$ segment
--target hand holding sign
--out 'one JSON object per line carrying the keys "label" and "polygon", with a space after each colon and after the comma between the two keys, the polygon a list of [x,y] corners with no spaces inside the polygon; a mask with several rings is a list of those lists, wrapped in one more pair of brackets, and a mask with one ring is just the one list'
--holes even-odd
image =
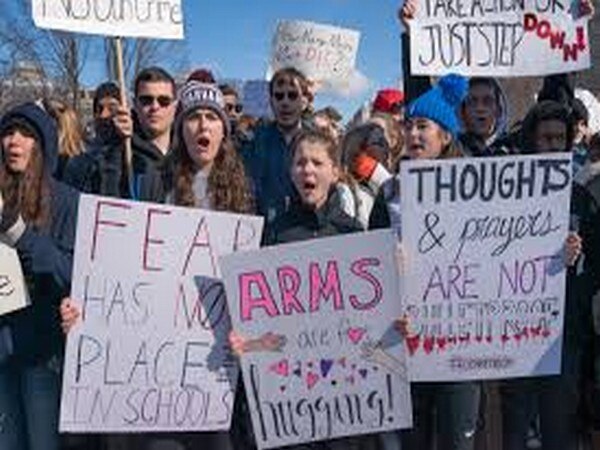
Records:
{"label": "hand holding sign", "polygon": [[582,251],[582,240],[580,236],[575,232],[570,232],[565,242],[565,264],[569,267],[574,266]]}
{"label": "hand holding sign", "polygon": [[68,333],[77,322],[80,316],[80,310],[78,306],[71,298],[67,297],[62,300],[59,309],[60,314],[61,318],[61,327],[64,334],[68,334]]}
{"label": "hand holding sign", "polygon": [[410,22],[415,18],[417,11],[418,6],[416,0],[405,0],[402,6],[398,11],[398,18],[402,24],[405,30],[409,31],[410,27]]}
{"label": "hand holding sign", "polygon": [[113,118],[113,123],[118,134],[122,138],[131,138],[133,135],[133,122],[130,109],[126,106],[120,105],[117,110],[115,115]]}

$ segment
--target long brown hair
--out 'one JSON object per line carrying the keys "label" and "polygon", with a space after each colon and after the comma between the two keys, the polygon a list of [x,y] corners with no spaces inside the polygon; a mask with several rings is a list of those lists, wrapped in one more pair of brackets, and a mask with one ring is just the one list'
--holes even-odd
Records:
{"label": "long brown hair", "polygon": [[51,178],[45,165],[40,145],[36,140],[30,160],[24,173],[15,173],[9,170],[5,164],[0,164],[0,187],[5,205],[18,210],[25,221],[40,229],[46,228],[49,222],[51,195],[50,190]]}
{"label": "long brown hair", "polygon": [[[243,165],[232,143],[229,138],[225,138],[221,144],[208,177],[208,192],[211,208],[220,211],[226,211],[240,213],[250,213],[254,207],[248,181],[246,177]],[[172,169],[172,184],[175,204],[181,206],[196,206],[196,201],[192,186],[197,169],[189,154],[182,139],[178,139],[170,165]]]}

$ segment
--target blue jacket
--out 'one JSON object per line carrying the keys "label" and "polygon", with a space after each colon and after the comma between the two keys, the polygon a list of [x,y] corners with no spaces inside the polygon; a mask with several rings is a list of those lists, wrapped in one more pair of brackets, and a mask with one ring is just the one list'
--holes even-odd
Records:
{"label": "blue jacket", "polygon": [[257,129],[253,140],[241,149],[241,153],[245,166],[246,172],[250,177],[257,209],[257,213],[263,216],[267,224],[271,223],[286,210],[294,194],[294,189],[290,173],[292,157],[289,147],[286,143],[284,137],[275,124],[268,124]]}
{"label": "blue jacket", "polygon": [[[48,225],[43,228],[28,224],[24,233],[16,244],[16,248],[24,274],[31,300],[31,306],[0,319],[4,324],[8,324],[12,335],[12,353],[17,358],[27,363],[46,359],[61,352],[64,345],[63,337],[60,328],[59,307],[61,299],[69,294],[70,288],[78,202],[78,195],[76,191],[56,180],[53,175],[49,184],[50,216]],[[29,103],[10,110],[0,121],[5,123],[17,117],[25,120],[34,126],[40,137],[45,167],[54,175],[57,167],[58,155],[58,142],[55,124],[49,116],[35,104]],[[11,344],[0,337],[0,347]]]}

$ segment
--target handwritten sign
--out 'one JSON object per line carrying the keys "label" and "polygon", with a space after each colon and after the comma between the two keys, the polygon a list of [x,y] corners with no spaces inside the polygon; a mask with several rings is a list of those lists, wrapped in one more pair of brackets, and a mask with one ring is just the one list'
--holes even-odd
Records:
{"label": "handwritten sign", "polygon": [[587,27],[587,19],[575,19],[572,11],[577,2],[562,2],[557,0],[521,1],[488,3],[477,0],[454,2],[442,0],[424,0],[420,3],[417,18],[411,24],[411,70],[413,74],[442,75],[452,72],[470,76],[536,76],[582,70],[590,67],[590,45]]}
{"label": "handwritten sign", "polygon": [[0,316],[19,310],[29,305],[29,297],[22,271],[19,258],[15,250],[1,243],[0,244]]}
{"label": "handwritten sign", "polygon": [[84,195],[80,199],[72,291],[72,297],[79,302],[81,321],[68,335],[64,368],[60,428],[64,432],[118,432],[229,430],[238,370],[228,348],[227,340],[230,324],[217,259],[219,255],[258,248],[261,236],[262,218],[111,199]]}
{"label": "handwritten sign", "polygon": [[143,37],[169,39],[183,39],[183,15],[180,0],[143,1],[85,0],[32,0],[32,10],[34,23],[38,27],[75,32],[115,36]]}
{"label": "handwritten sign", "polygon": [[407,341],[412,381],[446,381],[547,375],[560,373],[565,287],[565,270],[563,260],[563,246],[568,233],[571,178],[571,155],[550,154],[537,156],[413,162],[402,163],[401,172],[402,212],[402,236],[407,262],[403,287],[403,300],[415,332]]}
{"label": "handwritten sign", "polygon": [[274,39],[270,65],[268,73],[272,74],[281,68],[294,67],[299,70],[311,80],[330,80],[343,79],[349,76],[354,70],[360,37],[360,33],[352,30],[309,22],[297,21],[281,21],[278,25]]}
{"label": "handwritten sign", "polygon": [[283,337],[285,344],[281,352],[253,351],[242,355],[242,369],[258,448],[269,448],[402,428],[411,426],[411,410],[404,351],[391,321],[401,313],[397,266],[394,253],[395,236],[388,230],[286,245],[220,258],[234,329],[248,339],[256,339],[269,332]]}

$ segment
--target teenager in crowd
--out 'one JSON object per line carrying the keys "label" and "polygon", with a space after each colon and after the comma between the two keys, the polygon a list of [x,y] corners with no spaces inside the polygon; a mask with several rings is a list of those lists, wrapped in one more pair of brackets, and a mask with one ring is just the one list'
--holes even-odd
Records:
{"label": "teenager in crowd", "polygon": [[[578,408],[580,400],[582,368],[591,353],[591,305],[593,274],[598,272],[598,255],[600,251],[600,218],[596,202],[580,184],[574,182],[571,201],[571,232],[566,244],[565,261],[567,267],[567,282],[562,352],[562,365],[560,375],[554,376],[504,381],[502,387],[503,433],[503,445],[506,450],[526,450],[527,431],[532,415],[530,405],[537,403],[543,449],[577,450],[578,446]],[[571,114],[566,107],[554,101],[546,100],[538,103],[531,109],[523,122],[521,147],[525,153],[533,154],[571,151],[574,131]]]}
{"label": "teenager in crowd", "polygon": [[402,141],[398,128],[398,123],[389,113],[375,112],[366,123],[358,126],[348,132],[345,137],[342,144],[342,164],[346,174],[348,175],[347,186],[342,185],[344,210],[349,214],[358,219],[365,229],[367,228],[370,214],[376,197],[382,184],[390,178],[393,171],[392,164],[395,159],[392,153],[392,148],[396,148]]}
{"label": "teenager in crowd", "polygon": [[[475,382],[456,382],[454,383],[413,383],[411,387],[413,404],[413,429],[402,432],[402,448],[410,450],[430,450],[437,441],[437,448],[448,450],[473,450],[479,409],[480,385]],[[467,92],[468,86],[464,78],[454,75],[449,75],[440,79],[439,84],[408,105],[405,121],[405,134],[406,156],[411,159],[441,159],[458,157],[462,154],[458,143],[459,121],[456,112]],[[401,238],[400,204],[401,200],[396,181],[385,184],[373,210],[370,221],[371,228],[382,228],[392,226]]]}
{"label": "teenager in crowd", "polygon": [[238,150],[251,141],[253,134],[248,128],[242,125],[243,109],[244,111],[242,100],[236,89],[232,86],[228,84],[221,84],[219,88],[223,94],[225,103],[225,110],[229,118],[232,132],[232,140],[235,146]]}
{"label": "teenager in crowd", "polygon": [[[338,188],[341,172],[340,159],[338,147],[332,137],[319,131],[302,131],[291,144],[291,155],[292,159],[290,174],[294,188],[294,195],[287,211],[265,230],[265,245],[275,245],[357,232],[362,230],[361,224],[355,219],[345,213],[342,207]],[[234,352],[239,355],[245,352],[259,349],[275,351],[281,347],[283,342],[280,336],[268,333],[255,340],[249,340],[232,332],[230,340]],[[310,448],[321,449],[363,449],[374,448],[376,439],[373,435],[354,438],[345,438],[312,444]],[[307,448],[302,445],[290,448]]]}
{"label": "teenager in crowd", "polygon": [[[223,96],[216,85],[191,80],[186,83],[181,90],[179,98],[180,105],[175,130],[176,144],[173,148],[169,163],[164,166],[164,170],[149,172],[140,180],[140,200],[188,207],[240,213],[250,213],[253,207],[250,190],[245,176],[243,164],[239,158],[231,142],[231,130],[229,120],[225,111]],[[229,433],[212,433],[172,435],[165,435],[163,440],[174,446],[174,440],[189,449],[201,446],[207,449],[223,449],[232,448]],[[78,309],[69,298],[62,303],[61,312],[63,327],[67,332],[80,315]],[[152,445],[157,445],[158,437],[151,437]]]}
{"label": "teenager in crowd", "polygon": [[2,157],[0,161],[0,242],[17,250],[31,303],[29,307],[0,318],[0,447],[4,450],[59,450],[58,426],[62,359],[64,341],[60,332],[60,321],[57,313],[60,300],[69,293],[70,286],[77,205],[77,193],[55,179],[58,159],[58,143],[56,126],[51,117],[35,103],[26,103],[7,112],[0,120],[0,140]]}
{"label": "teenager in crowd", "polygon": [[293,184],[290,177],[291,157],[290,146],[293,139],[302,129],[302,116],[309,103],[309,83],[305,76],[297,70],[292,68],[284,68],[274,74],[269,85],[269,92],[271,105],[275,118],[274,122],[258,127],[255,131],[254,139],[241,150],[245,162],[246,170],[251,179],[256,199],[257,212],[265,218],[267,225],[271,223],[281,214],[285,211],[294,193]]}
{"label": "teenager in crowd", "polygon": [[[81,191],[132,199],[139,198],[139,185],[141,177],[160,168],[170,151],[172,145],[171,136],[175,114],[177,107],[175,82],[169,73],[158,67],[151,67],[141,71],[137,76],[134,83],[134,105],[133,112],[119,104],[115,109],[111,99],[109,109],[105,109],[103,103],[99,101],[96,105],[96,124],[101,125],[99,137],[103,138],[103,148],[92,158],[82,159],[76,167],[68,168],[72,175],[68,182]],[[132,180],[127,180],[124,139],[131,139],[132,157]],[[101,111],[106,112],[106,117],[99,116]],[[107,92],[107,97],[113,98],[112,92]]]}

